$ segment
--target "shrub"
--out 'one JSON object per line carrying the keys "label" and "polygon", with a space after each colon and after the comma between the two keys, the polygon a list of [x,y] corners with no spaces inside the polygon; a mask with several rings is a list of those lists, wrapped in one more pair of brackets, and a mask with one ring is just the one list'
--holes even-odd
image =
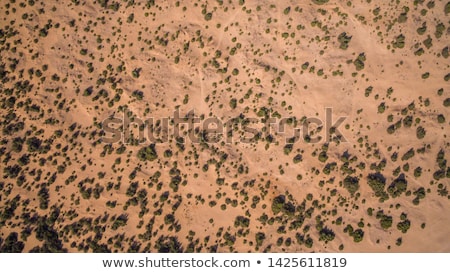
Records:
{"label": "shrub", "polygon": [[256,245],[257,247],[262,245],[266,237],[264,233],[263,232],[259,232],[257,233],[256,233],[255,237]]}
{"label": "shrub", "polygon": [[139,78],[140,76],[141,69],[137,68],[138,69],[134,69],[132,72],[132,76],[135,78]]}
{"label": "shrub", "polygon": [[364,236],[364,231],[361,229],[356,229],[356,230],[352,232],[351,236],[353,237],[354,241],[355,242],[357,243],[362,241]]}
{"label": "shrub", "polygon": [[400,35],[396,37],[393,43],[393,47],[396,48],[403,48],[405,45],[405,36],[402,34],[400,34]]}
{"label": "shrub", "polygon": [[11,148],[14,152],[18,153],[22,151],[23,143],[24,143],[24,139],[20,138],[21,137],[17,137],[13,139],[12,148]]}
{"label": "shrub", "polygon": [[450,54],[449,53],[449,47],[447,46],[444,48],[443,48],[441,53],[444,58],[448,58]]}
{"label": "shrub", "polygon": [[293,148],[293,145],[291,144],[286,144],[283,149],[285,155],[289,155]]}
{"label": "shrub", "polygon": [[302,64],[301,68],[304,70],[308,69],[309,65],[309,62],[306,62]]}
{"label": "shrub", "polygon": [[364,63],[365,59],[366,60],[365,54],[364,53],[360,53],[356,60],[353,62],[357,71],[359,71],[363,69],[364,69],[365,64]]}
{"label": "shrub", "polygon": [[330,1],[328,0],[312,0],[313,3],[319,5],[325,4],[326,3]]}
{"label": "shrub", "polygon": [[421,126],[417,127],[416,131],[416,135],[418,139],[422,139],[424,138],[426,134],[426,130]]}
{"label": "shrub", "polygon": [[400,14],[398,18],[398,22],[401,23],[403,23],[407,21],[407,14],[408,13],[404,12]]}
{"label": "shrub", "polygon": [[129,197],[131,197],[135,195],[139,186],[138,183],[139,182],[132,182],[128,188],[126,192],[126,195]]}
{"label": "shrub", "polygon": [[220,186],[224,185],[225,179],[223,178],[217,178],[216,180],[216,184]]}
{"label": "shrub", "polygon": [[250,223],[250,219],[246,217],[242,216],[237,216],[235,219],[234,223],[234,227],[239,228],[237,227],[248,228]]}
{"label": "shrub", "polygon": [[39,201],[39,205],[40,209],[44,210],[48,208],[49,200],[49,196],[50,198],[49,192],[47,188],[48,187],[42,186],[38,193]]}
{"label": "shrub", "polygon": [[271,209],[272,207],[272,211],[275,215],[277,214],[282,210],[284,205],[286,201],[286,197],[283,195],[279,195],[273,199]]}
{"label": "shrub", "polygon": [[338,41],[340,44],[339,48],[345,50],[347,49],[352,38],[352,36],[347,36],[346,32],[342,32],[338,37]]}
{"label": "shrub", "polygon": [[411,127],[413,122],[413,117],[411,116],[407,116],[407,118],[406,116],[404,120],[403,118],[403,125],[406,127]]}
{"label": "shrub", "polygon": [[138,100],[142,100],[144,96],[144,93],[143,92],[139,90],[136,90],[132,92],[132,96],[136,98]]}
{"label": "shrub", "polygon": [[384,215],[382,215],[380,221],[381,226],[383,229],[387,229],[391,227],[392,225],[393,219],[392,221],[392,216]]}
{"label": "shrub", "polygon": [[385,109],[385,104],[383,101],[378,107],[378,113],[384,113]]}
{"label": "shrub", "polygon": [[319,159],[320,162],[326,162],[328,158],[328,156],[326,152],[324,151],[322,151],[319,155],[318,159]]}
{"label": "shrub", "polygon": [[302,160],[302,155],[301,154],[297,154],[293,159],[293,161],[295,164],[301,162]]}
{"label": "shrub", "polygon": [[343,187],[348,190],[349,193],[353,196],[359,189],[359,181],[358,177],[347,176],[344,180],[343,183]]}
{"label": "shrub", "polygon": [[386,184],[384,176],[380,173],[379,172],[377,173],[373,173],[368,175],[368,184],[372,189],[377,197],[381,197],[385,191],[385,184]]}
{"label": "shrub", "polygon": [[138,151],[137,157],[142,161],[152,161],[156,159],[157,159],[158,156],[155,148],[155,144],[150,144],[149,146],[142,148]]}
{"label": "shrub", "polygon": [[319,241],[325,241],[326,243],[334,240],[335,236],[335,235],[334,231],[326,227],[322,229],[321,229],[319,233]]}
{"label": "shrub", "polygon": [[427,38],[427,39],[424,40],[423,43],[428,50],[431,46],[432,48],[432,39],[429,35]]}
{"label": "shrub", "polygon": [[177,237],[173,236],[165,236],[161,235],[157,240],[155,243],[155,248],[158,252],[159,253],[181,253],[183,252],[183,248]]}
{"label": "shrub", "polygon": [[83,96],[90,96],[93,92],[93,88],[92,86],[87,88],[86,88],[83,93]]}
{"label": "shrub", "polygon": [[422,173],[422,169],[421,167],[417,167],[416,169],[415,167],[414,173],[414,177],[418,178],[419,177],[420,177]]}
{"label": "shrub", "polygon": [[402,174],[391,183],[387,190],[388,193],[394,198],[399,196],[407,190],[407,182],[403,174]]}
{"label": "shrub", "polygon": [[134,19],[134,13],[131,13],[127,18],[127,23],[132,23]]}
{"label": "shrub", "polygon": [[436,25],[435,33],[434,33],[436,38],[439,39],[443,34],[445,30],[445,26],[442,22]]}
{"label": "shrub", "polygon": [[406,221],[399,222],[397,225],[397,229],[401,231],[402,233],[406,233],[410,227],[410,223],[411,224],[409,220],[404,220]]}
{"label": "shrub", "polygon": [[433,177],[435,180],[439,180],[445,178],[445,174],[446,174],[445,170],[441,169],[442,170],[436,170],[438,171],[434,172]]}
{"label": "shrub", "polygon": [[373,90],[373,88],[374,87],[370,86],[366,88],[365,91],[365,97],[369,97]]}
{"label": "shrub", "polygon": [[3,253],[21,253],[26,245],[23,242],[18,240],[18,236],[17,232],[12,232],[2,241],[0,238],[0,252]]}
{"label": "shrub", "polygon": [[412,148],[406,152],[402,157],[401,160],[404,161],[408,160],[414,156],[415,154],[415,152],[413,148]]}
{"label": "shrub", "polygon": [[42,142],[41,140],[35,137],[32,137],[27,139],[26,143],[28,146],[28,152],[30,152],[30,153],[38,151],[40,149]]}
{"label": "shrub", "polygon": [[231,108],[231,109],[235,109],[237,106],[237,100],[234,98],[232,98],[229,103],[229,104]]}
{"label": "shrub", "polygon": [[396,129],[394,124],[390,125],[387,129],[387,133],[389,134],[393,134],[394,133]]}
{"label": "shrub", "polygon": [[443,104],[445,107],[449,107],[450,105],[450,98],[446,98],[443,102]]}

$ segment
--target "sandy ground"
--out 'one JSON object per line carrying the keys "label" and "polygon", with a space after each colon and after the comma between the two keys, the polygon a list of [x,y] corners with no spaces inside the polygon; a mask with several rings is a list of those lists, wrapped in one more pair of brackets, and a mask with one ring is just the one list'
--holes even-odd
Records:
{"label": "sandy ground", "polygon": [[[2,142],[0,207],[2,214],[0,236],[3,240],[16,231],[24,251],[97,251],[100,244],[108,251],[157,251],[165,241],[160,236],[176,236],[182,251],[257,252],[449,252],[450,196],[443,189],[450,187],[446,162],[439,165],[436,158],[441,149],[448,160],[449,109],[444,102],[450,96],[448,50],[449,32],[447,2],[439,1],[414,5],[409,1],[330,1],[322,6],[309,1],[217,1],[193,3],[165,1],[146,7],[143,1],[109,1],[108,7],[81,1],[46,3],[37,1],[34,5],[5,4],[0,7],[2,36],[0,59],[6,72],[1,85]],[[157,160],[140,161],[137,152],[151,142],[138,145],[107,144],[104,140],[102,122],[112,115],[122,120],[125,108],[142,120],[172,117],[177,108],[182,116],[192,110],[203,121],[195,125],[201,130],[207,117],[216,117],[221,121],[255,119],[262,138],[245,144],[239,137],[248,134],[242,126],[233,127],[232,143],[219,143],[198,143],[187,138],[181,150],[171,132],[169,140],[156,143]],[[368,184],[368,175],[379,171],[386,179],[384,190],[402,173],[407,181],[407,189],[398,197],[381,202]],[[285,152],[286,139],[293,135],[294,126],[287,124],[285,132],[275,131],[279,124],[272,126],[273,142],[269,144],[260,110],[268,108],[267,117],[296,118],[301,135],[290,153]],[[34,136],[49,144],[49,151],[29,151],[25,140],[22,151],[13,151],[13,138]],[[273,199],[282,194],[296,209],[294,214],[272,212]],[[348,174],[359,179],[359,190],[352,196],[341,184]],[[364,233],[362,242],[356,242],[343,230],[349,223],[356,230],[359,222]],[[326,139],[326,133],[341,116],[345,118],[338,129],[343,138]],[[380,210],[392,219],[392,226],[384,230],[375,215]],[[39,190],[48,188],[48,209],[40,208]],[[406,234],[396,228],[404,213],[411,224]],[[426,194],[418,205],[413,204],[414,194],[422,186]],[[12,198],[21,196],[11,218],[6,217]],[[9,134],[5,127],[23,121],[24,129]],[[29,92],[20,92],[17,83],[26,80],[33,86]],[[127,215],[127,225],[114,227],[114,219],[123,214]],[[351,36],[347,49],[340,48],[339,34]],[[302,117],[322,123],[304,130]],[[293,220],[304,219],[300,229],[288,229]],[[322,137],[317,143],[308,143],[303,139],[306,135]],[[38,236],[44,222],[53,235]],[[248,225],[234,225],[237,216],[248,218]],[[360,54],[365,56],[362,70],[354,64]],[[295,238],[303,237],[314,241],[310,248]],[[400,34],[405,37],[403,47],[393,46]],[[427,131],[423,139],[415,136],[419,126]],[[255,236],[259,232],[266,236],[257,248]],[[11,175],[8,168],[20,164],[19,174]],[[331,163],[336,163],[336,168],[326,175],[324,168]],[[391,134],[386,130],[398,121],[401,126]],[[327,160],[322,163],[317,157],[326,148]],[[413,158],[401,159],[411,148],[415,151]],[[324,241],[321,234],[328,229],[333,237]],[[445,177],[437,179],[432,176],[442,168]],[[136,192],[128,192],[131,183],[139,183]],[[403,123],[408,116],[414,118],[410,128]],[[25,165],[19,160],[25,154],[31,159]],[[344,153],[355,159],[345,165]],[[14,106],[6,106],[10,97],[16,98]],[[179,188],[171,187],[171,181],[179,179]],[[297,153],[303,158],[299,163],[292,162]],[[48,219],[54,211],[60,212],[55,220]],[[417,178],[413,172],[420,167],[423,173]],[[326,114],[327,107],[332,109],[331,121]],[[424,23],[427,27],[422,35],[418,30]],[[29,237],[23,238],[24,230],[31,230]],[[56,130],[62,130],[62,137],[55,137]],[[135,91],[142,91],[143,97],[138,99]],[[304,216],[307,209],[312,209],[310,217]],[[446,121],[438,122],[438,115],[444,116]],[[166,150],[172,151],[171,157],[163,155]],[[33,105],[39,106],[37,112],[29,109]],[[123,153],[117,152],[121,146],[127,147]],[[107,201],[116,203],[115,207],[108,206]],[[17,116],[8,120],[10,112]],[[259,220],[266,215],[269,222]],[[339,216],[343,224],[335,224]],[[84,93],[91,86],[92,94]],[[345,166],[354,171],[345,173]],[[98,197],[92,192],[101,189]],[[92,191],[87,198],[83,191]],[[432,39],[431,46],[425,40]]]}

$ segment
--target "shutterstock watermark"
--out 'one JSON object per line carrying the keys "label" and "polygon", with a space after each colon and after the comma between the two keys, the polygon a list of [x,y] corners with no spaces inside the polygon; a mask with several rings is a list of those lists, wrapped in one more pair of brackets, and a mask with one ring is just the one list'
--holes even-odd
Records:
{"label": "shutterstock watermark", "polygon": [[325,108],[325,120],[315,117],[303,117],[299,119],[295,117],[278,118],[263,111],[258,113],[256,117],[247,117],[243,114],[224,120],[214,116],[210,117],[197,116],[194,110],[188,111],[182,116],[179,109],[175,110],[171,116],[165,117],[149,117],[145,119],[140,118],[128,110],[123,111],[120,117],[113,116],[106,119],[101,122],[103,130],[102,142],[107,143],[141,144],[156,143],[162,143],[173,141],[183,144],[187,141],[194,143],[223,143],[227,144],[240,143],[254,143],[261,140],[273,142],[282,140],[286,143],[295,143],[301,141],[308,143],[328,142],[334,140],[341,142],[348,142],[339,129],[347,117],[343,116],[333,119],[333,108]]}

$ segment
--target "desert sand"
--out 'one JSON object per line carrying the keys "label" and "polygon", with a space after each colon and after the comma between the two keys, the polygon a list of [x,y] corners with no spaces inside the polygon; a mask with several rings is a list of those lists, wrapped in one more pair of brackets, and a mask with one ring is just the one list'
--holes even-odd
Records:
{"label": "desert sand", "polygon": [[[450,1],[243,1],[106,1],[18,1],[4,1],[0,6],[0,112],[1,116],[0,177],[0,252],[450,252],[450,188],[449,144],[450,98],[449,25]],[[113,117],[117,122],[113,125],[106,125]],[[164,121],[170,130],[164,135]],[[131,126],[123,125],[124,120],[132,122]],[[211,134],[211,127],[221,133]]]}

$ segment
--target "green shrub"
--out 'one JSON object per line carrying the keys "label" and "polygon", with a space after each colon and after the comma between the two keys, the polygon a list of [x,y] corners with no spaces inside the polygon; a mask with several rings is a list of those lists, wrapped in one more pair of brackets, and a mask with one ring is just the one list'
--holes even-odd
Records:
{"label": "green shrub", "polygon": [[448,58],[450,54],[449,53],[449,47],[447,46],[443,48],[441,53],[444,58]]}
{"label": "green shrub", "polygon": [[279,195],[273,199],[271,207],[272,211],[275,215],[279,213],[280,212],[284,212],[286,204],[286,197],[283,195]]}
{"label": "green shrub", "polygon": [[152,161],[158,158],[158,156],[155,148],[155,144],[150,144],[149,146],[142,148],[138,151],[137,157],[142,161]]}
{"label": "green shrub", "polygon": [[357,229],[353,231],[351,235],[353,237],[354,241],[355,242],[357,243],[362,241],[364,236],[364,231],[361,229]]}
{"label": "green shrub", "polygon": [[324,228],[322,228],[319,233],[319,241],[323,241],[327,243],[328,242],[333,241],[335,237],[335,235],[334,231],[326,227]]}
{"label": "green shrub", "polygon": [[422,139],[424,138],[426,134],[426,130],[421,126],[417,127],[416,131],[416,135],[418,139]]}
{"label": "green shrub", "polygon": [[322,161],[322,163],[327,161],[328,157],[327,153],[324,151],[323,151],[319,154],[318,158],[321,163]]}
{"label": "green shrub", "polygon": [[367,180],[368,180],[368,184],[374,192],[376,197],[382,197],[385,192],[385,188],[386,180],[382,174],[378,172],[379,173],[375,173],[369,174]]}
{"label": "green shrub", "polygon": [[326,3],[330,1],[328,0],[313,0],[311,1],[315,4],[321,5]]}
{"label": "green shrub", "polygon": [[413,148],[412,148],[406,152],[402,157],[401,160],[404,161],[408,160],[414,156],[415,154],[415,152]]}
{"label": "green shrub", "polygon": [[246,217],[242,216],[237,216],[235,219],[234,223],[234,227],[236,228],[240,227],[244,228],[248,228],[250,223],[250,219]]}
{"label": "green shrub", "polygon": [[401,231],[402,233],[406,233],[409,229],[410,228],[410,224],[411,224],[409,220],[405,220],[403,221],[398,223],[397,225],[397,229]]}
{"label": "green shrub", "polygon": [[349,36],[345,33],[347,32],[342,32],[338,37],[338,41],[340,44],[339,48],[345,50],[347,49],[352,38],[352,36]]}
{"label": "green shrub", "polygon": [[422,168],[420,167],[416,167],[418,168],[415,168],[414,172],[414,176],[417,178],[421,176],[422,172]]}
{"label": "green shrub", "polygon": [[265,234],[263,232],[259,232],[257,233],[256,233],[255,237],[256,245],[257,247],[261,246],[266,238]]}
{"label": "green shrub", "polygon": [[286,144],[283,149],[285,155],[289,155],[293,149],[293,144]]}
{"label": "green shrub", "polygon": [[446,98],[443,102],[443,104],[445,107],[449,107],[450,105],[450,98]]}
{"label": "green shrub", "polygon": [[407,118],[406,116],[404,120],[403,118],[403,125],[406,127],[411,127],[413,122],[413,117],[411,116],[407,116]]}
{"label": "green shrub", "polygon": [[402,174],[391,183],[387,190],[388,193],[394,198],[399,196],[407,190],[407,182],[403,174]]}
{"label": "green shrub", "polygon": [[357,60],[356,58],[353,63],[354,63],[356,70],[359,71],[363,69],[364,69],[365,65],[364,63],[366,60],[365,54],[364,53],[360,53],[358,57],[357,56]]}
{"label": "green shrub", "polygon": [[420,35],[422,35],[426,32],[427,28],[426,23],[424,22],[421,27],[417,28],[417,33]]}
{"label": "green shrub", "polygon": [[393,134],[394,133],[396,129],[395,130],[395,125],[393,124],[391,125],[387,128],[388,135],[389,134]]}
{"label": "green shrub", "polygon": [[302,64],[301,68],[304,70],[308,69],[309,65],[309,62],[306,62]]}
{"label": "green shrub", "polygon": [[392,226],[392,222],[393,222],[392,216],[384,215],[382,215],[380,221],[381,227],[384,229],[388,229]]}
{"label": "green shrub", "polygon": [[393,43],[393,47],[396,48],[403,48],[405,45],[405,36],[402,34],[400,34],[400,35],[396,37]]}
{"label": "green shrub", "polygon": [[432,48],[432,38],[428,35],[427,39],[424,40],[423,43],[428,50],[431,46]]}
{"label": "green shrub", "polygon": [[139,68],[135,69],[132,71],[132,76],[135,78],[139,78],[140,76],[141,69]]}
{"label": "green shrub", "polygon": [[385,108],[385,104],[383,101],[378,107],[378,113],[384,113],[386,106]]}
{"label": "green shrub", "polygon": [[407,21],[407,14],[408,13],[404,12],[400,14],[398,18],[398,23],[403,23]]}
{"label": "green shrub", "polygon": [[235,109],[237,106],[237,99],[233,98],[232,98],[229,103],[229,104],[231,108],[231,109]]}
{"label": "green shrub", "polygon": [[348,176],[344,179],[343,183],[343,187],[348,190],[349,193],[353,196],[359,189],[359,178],[357,177]]}
{"label": "green shrub", "polygon": [[293,162],[296,164],[302,161],[302,155],[301,154],[297,154],[293,159]]}
{"label": "green shrub", "polygon": [[440,23],[436,25],[435,33],[434,33],[436,38],[439,39],[443,34],[445,30],[445,25],[442,23]]}

